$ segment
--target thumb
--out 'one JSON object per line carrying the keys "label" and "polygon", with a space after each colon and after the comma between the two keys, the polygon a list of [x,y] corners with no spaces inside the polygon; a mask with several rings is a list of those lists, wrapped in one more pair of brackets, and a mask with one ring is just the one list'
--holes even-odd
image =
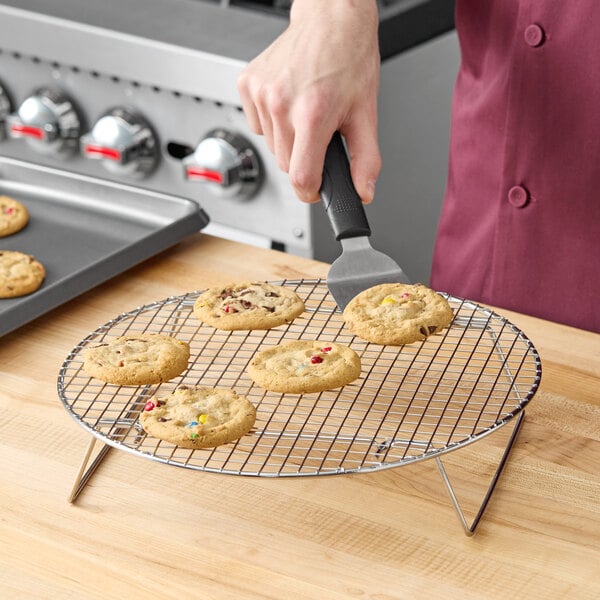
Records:
{"label": "thumb", "polygon": [[340,132],[344,135],[350,158],[350,164],[352,179],[357,192],[365,204],[369,204],[374,198],[376,182],[381,169],[381,157],[377,137],[377,127],[371,123],[363,122],[347,126]]}

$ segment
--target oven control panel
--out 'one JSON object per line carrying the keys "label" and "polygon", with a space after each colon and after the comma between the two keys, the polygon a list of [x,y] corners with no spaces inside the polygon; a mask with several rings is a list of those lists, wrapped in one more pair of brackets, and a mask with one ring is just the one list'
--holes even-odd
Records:
{"label": "oven control panel", "polygon": [[285,173],[281,172],[262,138],[251,133],[240,106],[99,72],[86,70],[77,65],[58,63],[0,48],[0,154],[32,163],[196,200],[210,218],[215,234],[285,249],[293,253],[312,257],[312,208],[296,200]]}

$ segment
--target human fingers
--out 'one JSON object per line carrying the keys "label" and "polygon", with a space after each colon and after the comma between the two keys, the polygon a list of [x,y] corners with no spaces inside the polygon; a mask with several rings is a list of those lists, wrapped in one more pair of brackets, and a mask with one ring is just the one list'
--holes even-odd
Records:
{"label": "human fingers", "polygon": [[270,110],[267,101],[264,96],[259,95],[255,99],[255,105],[261,129],[265,139],[267,146],[272,153],[274,153],[273,130],[273,125]]}
{"label": "human fingers", "polygon": [[350,159],[351,176],[357,192],[365,204],[371,203],[374,197],[376,182],[380,172],[382,163],[377,136],[377,128],[376,119],[368,118],[362,113],[342,129]]}
{"label": "human fingers", "polygon": [[273,124],[273,152],[277,161],[278,167],[285,172],[289,174],[292,150],[294,143],[294,132],[289,122],[275,121],[274,119]]}
{"label": "human fingers", "polygon": [[252,78],[252,66],[243,71],[238,78],[237,84],[244,112],[250,129],[258,135],[264,135],[266,143],[275,156],[279,167],[284,171],[288,172],[294,134],[289,117],[289,102],[282,86],[266,85]]}
{"label": "human fingers", "polygon": [[253,132],[259,135],[263,135],[263,132],[258,113],[253,97],[251,89],[250,76],[247,70],[244,70],[239,76],[237,80],[237,86],[241,101],[243,110],[249,127]]}
{"label": "human fingers", "polygon": [[290,112],[290,103],[286,97],[282,90],[274,90],[269,103],[269,107],[271,119],[273,143],[273,151],[280,169],[285,172],[289,172],[290,162],[294,140],[294,130],[291,123]]}
{"label": "human fingers", "polygon": [[289,172],[290,182],[300,200],[309,203],[317,202],[320,198],[319,193],[322,182],[323,169],[326,150],[333,134],[334,128],[322,126],[308,126],[296,129],[290,161]]}

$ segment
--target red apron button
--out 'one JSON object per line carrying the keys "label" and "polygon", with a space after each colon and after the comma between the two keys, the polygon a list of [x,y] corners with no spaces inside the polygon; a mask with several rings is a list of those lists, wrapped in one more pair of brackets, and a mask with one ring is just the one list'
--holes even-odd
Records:
{"label": "red apron button", "polygon": [[508,200],[511,205],[517,208],[524,207],[528,203],[529,199],[529,195],[526,189],[522,186],[514,186],[509,190],[508,195]]}
{"label": "red apron button", "polygon": [[545,37],[544,31],[539,25],[535,24],[531,24],[525,29],[524,36],[526,43],[532,47],[536,47],[541,45],[544,41]]}

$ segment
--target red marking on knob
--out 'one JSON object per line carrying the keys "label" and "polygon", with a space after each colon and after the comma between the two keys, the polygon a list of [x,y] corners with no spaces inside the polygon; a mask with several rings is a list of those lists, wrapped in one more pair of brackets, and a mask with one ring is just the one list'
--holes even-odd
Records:
{"label": "red marking on knob", "polygon": [[120,151],[114,148],[90,144],[89,144],[84,147],[84,151],[86,155],[107,159],[115,161],[120,161],[122,156]]}
{"label": "red marking on knob", "polygon": [[41,127],[30,126],[21,124],[15,124],[11,126],[11,133],[17,136],[24,137],[29,137],[42,140],[46,137],[45,132]]}
{"label": "red marking on knob", "polygon": [[188,166],[186,169],[186,174],[188,179],[202,180],[213,183],[223,184],[224,180],[223,175],[221,172],[215,170],[192,166]]}

